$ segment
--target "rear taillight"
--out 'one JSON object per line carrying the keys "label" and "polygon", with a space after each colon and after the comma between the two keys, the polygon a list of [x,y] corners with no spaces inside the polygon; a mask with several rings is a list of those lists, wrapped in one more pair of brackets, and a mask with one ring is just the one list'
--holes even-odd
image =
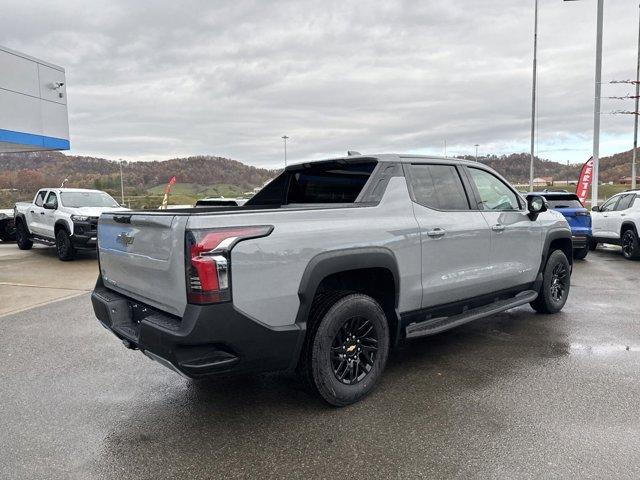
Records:
{"label": "rear taillight", "polygon": [[243,240],[267,236],[273,231],[273,226],[248,226],[246,227],[229,227],[213,229],[189,230],[186,233],[186,277],[187,299],[189,303],[204,304],[223,302],[230,300],[230,250],[239,242]]}
{"label": "rear taillight", "polygon": [[591,216],[591,215],[589,211],[578,211],[574,213],[576,214],[574,215],[579,216]]}

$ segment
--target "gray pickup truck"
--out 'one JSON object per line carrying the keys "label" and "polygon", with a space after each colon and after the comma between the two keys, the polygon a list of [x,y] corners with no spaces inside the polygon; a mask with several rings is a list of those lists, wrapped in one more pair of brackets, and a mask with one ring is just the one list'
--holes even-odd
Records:
{"label": "gray pickup truck", "polygon": [[385,366],[389,349],[404,340],[430,335],[528,303],[541,314],[561,311],[569,294],[572,261],[571,232],[562,214],[548,210],[543,197],[522,198],[504,178],[481,164],[452,159],[390,154],[348,157],[290,166],[243,206],[160,211],[133,211],[101,214],[98,230],[100,275],[91,300],[98,320],[126,345],[188,377],[261,371],[297,370],[326,402],[340,407],[360,400],[374,388]]}

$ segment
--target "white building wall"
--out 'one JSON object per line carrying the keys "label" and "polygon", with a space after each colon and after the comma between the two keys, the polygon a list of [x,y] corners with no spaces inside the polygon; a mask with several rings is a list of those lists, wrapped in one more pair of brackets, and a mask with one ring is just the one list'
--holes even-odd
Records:
{"label": "white building wall", "polygon": [[5,152],[44,150],[65,150],[70,149],[65,72],[63,68],[5,48],[0,46],[0,153]]}

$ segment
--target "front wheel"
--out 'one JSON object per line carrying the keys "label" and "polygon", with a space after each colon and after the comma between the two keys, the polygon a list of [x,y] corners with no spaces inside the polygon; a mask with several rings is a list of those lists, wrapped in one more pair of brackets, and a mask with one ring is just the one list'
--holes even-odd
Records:
{"label": "front wheel", "polygon": [[588,243],[590,252],[591,251],[595,251],[598,245],[598,242],[592,239],[589,239]]}
{"label": "front wheel", "polygon": [[624,232],[622,238],[621,245],[622,243],[622,250],[623,256],[627,259],[634,260],[640,258],[640,246],[637,234],[634,230],[630,229]]}
{"label": "front wheel", "polygon": [[570,288],[571,272],[571,266],[566,256],[562,250],[554,250],[549,257],[543,273],[543,282],[537,299],[530,304],[534,310],[540,313],[551,314],[559,312],[564,306],[568,298]]}
{"label": "front wheel", "polygon": [[60,229],[56,235],[56,247],[58,258],[62,261],[69,261],[75,259],[75,250],[72,244],[68,233],[64,229]]}
{"label": "front wheel", "polygon": [[33,244],[32,240],[31,240],[29,232],[25,224],[21,220],[16,226],[16,237],[18,248],[21,250],[28,250],[32,248]]}
{"label": "front wheel", "polygon": [[310,319],[314,329],[305,360],[305,373],[318,394],[328,403],[335,406],[345,406],[359,401],[373,390],[385,367],[389,349],[389,329],[385,314],[379,304],[371,297],[361,294],[349,294],[337,300],[320,319]]}

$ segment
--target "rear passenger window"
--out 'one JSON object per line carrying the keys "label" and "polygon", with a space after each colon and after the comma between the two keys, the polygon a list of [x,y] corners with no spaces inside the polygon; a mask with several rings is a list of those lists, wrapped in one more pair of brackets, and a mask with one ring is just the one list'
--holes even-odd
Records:
{"label": "rear passenger window", "polygon": [[46,191],[44,190],[38,193],[35,201],[35,205],[40,207],[43,206],[44,202],[45,194],[46,196]]}
{"label": "rear passenger window", "polygon": [[410,167],[411,171],[410,180],[415,201],[424,206],[440,210],[469,210],[469,205],[463,185],[457,170],[454,166],[448,165],[436,165],[412,164]]}
{"label": "rear passenger window", "polygon": [[635,195],[624,195],[619,201],[616,207],[617,212],[618,211],[625,210],[631,207],[631,205],[635,199]]}

